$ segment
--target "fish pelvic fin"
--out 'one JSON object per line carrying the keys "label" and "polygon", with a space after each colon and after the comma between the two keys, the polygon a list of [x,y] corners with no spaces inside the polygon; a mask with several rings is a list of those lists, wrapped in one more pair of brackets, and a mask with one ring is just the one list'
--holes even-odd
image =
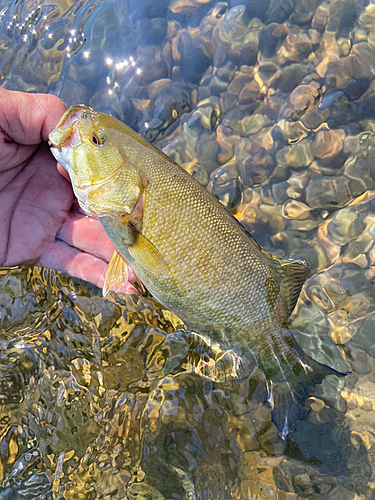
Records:
{"label": "fish pelvic fin", "polygon": [[102,289],[103,297],[107,297],[106,296],[112,288],[116,292],[123,286],[125,285],[128,279],[128,270],[127,265],[125,261],[121,255],[115,250],[109,263],[107,269],[105,278],[105,282]]}
{"label": "fish pelvic fin", "polygon": [[272,419],[278,430],[280,436],[284,441],[298,420],[303,419],[308,412],[304,405],[305,400],[314,394],[316,385],[320,384],[327,375],[334,375],[341,377],[348,375],[350,371],[343,373],[316,361],[305,353],[299,346],[295,339],[291,330],[284,328],[278,336],[278,348],[271,351],[275,362],[271,370],[269,360],[265,364],[260,357],[260,366],[267,376],[268,400],[271,407]]}

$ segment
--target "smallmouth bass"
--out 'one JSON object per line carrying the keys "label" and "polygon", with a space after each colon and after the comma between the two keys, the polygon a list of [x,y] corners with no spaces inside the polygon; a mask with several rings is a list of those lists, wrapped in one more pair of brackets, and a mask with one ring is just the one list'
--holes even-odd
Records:
{"label": "smallmouth bass", "polygon": [[69,174],[77,200],[86,214],[98,217],[116,248],[108,267],[103,293],[105,297],[111,287],[117,289],[127,280],[127,263],[131,266],[140,280],[157,300],[183,320],[187,329],[205,335],[230,347],[241,345],[248,348],[257,365],[263,370],[267,378],[273,420],[284,439],[300,414],[301,403],[308,397],[310,389],[328,374],[345,375],[315,361],[303,352],[286,326],[286,322],[294,307],[309,270],[305,264],[280,259],[267,253],[227,210],[201,185],[178,165],[127,126],[109,115],[98,113],[87,107],[80,105],[69,108],[49,137],[52,153],[60,164]]}

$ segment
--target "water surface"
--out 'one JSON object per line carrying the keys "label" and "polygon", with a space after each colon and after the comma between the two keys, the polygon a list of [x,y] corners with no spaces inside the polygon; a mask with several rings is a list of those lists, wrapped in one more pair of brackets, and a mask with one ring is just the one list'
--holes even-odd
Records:
{"label": "water surface", "polygon": [[145,499],[290,499],[369,500],[375,497],[373,454],[375,440],[374,309],[375,160],[374,156],[375,106],[375,6],[372,2],[347,0],[246,1],[218,2],[206,0],[116,1],[0,2],[0,85],[13,90],[56,93],[68,105],[84,103],[122,119],[177,161],[211,191],[246,227],[267,250],[281,257],[308,260],[312,270],[290,323],[300,331],[299,342],[315,359],[352,374],[341,380],[329,376],[306,403],[308,411],[284,443],[271,422],[263,374],[255,368],[249,378],[238,383],[215,376],[231,369],[231,360],[218,345],[202,345],[194,335],[174,333],[182,327],[178,319],[148,297],[110,295],[105,301],[97,288],[55,272],[38,268],[4,269],[0,276],[0,395],[0,499]]}

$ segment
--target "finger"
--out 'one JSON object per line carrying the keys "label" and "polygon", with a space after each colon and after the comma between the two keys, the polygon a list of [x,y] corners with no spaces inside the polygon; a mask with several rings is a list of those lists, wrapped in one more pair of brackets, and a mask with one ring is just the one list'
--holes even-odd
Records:
{"label": "finger", "polygon": [[57,164],[57,168],[60,174],[64,177],[70,182],[70,177],[67,171],[62,167],[61,166],[58,162]]}
{"label": "finger", "polygon": [[[66,170],[62,168],[60,164],[58,162],[57,165],[57,169],[60,174],[71,183],[70,177]],[[82,214],[85,215],[80,206],[78,202],[75,198],[73,202],[72,209],[73,210]]]}
{"label": "finger", "polygon": [[[115,248],[105,231],[99,220],[88,216],[73,212],[69,212],[68,216],[61,228],[57,236],[59,240],[61,240],[69,245],[106,261],[109,262],[114,252]],[[133,270],[128,266],[128,277],[129,281],[133,282],[137,279]]]}
{"label": "finger", "polygon": [[107,235],[101,223],[97,219],[73,212],[70,211],[57,236],[57,237],[69,245],[94,255],[109,262],[115,249],[113,244]]}
{"label": "finger", "polygon": [[18,143],[25,145],[34,145],[48,140],[48,135],[53,129],[67,108],[62,101],[55,96],[46,94],[29,94],[20,92],[10,91],[0,88],[0,128],[9,138]]}
{"label": "finger", "polygon": [[[47,248],[46,252],[39,260],[36,264],[40,266],[65,272],[72,276],[89,282],[103,289],[107,265],[106,261],[92,255],[81,251],[68,245],[61,241],[57,240]],[[138,294],[137,290],[132,286],[130,282],[126,282],[128,283],[117,292],[122,293],[134,293]]]}

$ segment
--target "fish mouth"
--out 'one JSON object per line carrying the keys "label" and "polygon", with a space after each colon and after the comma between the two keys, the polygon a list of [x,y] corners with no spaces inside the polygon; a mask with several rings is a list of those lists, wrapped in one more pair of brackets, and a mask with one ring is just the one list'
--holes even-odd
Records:
{"label": "fish mouth", "polygon": [[93,124],[93,116],[95,113],[93,109],[83,105],[78,105],[67,110],[61,118],[53,131],[49,134],[48,141],[49,146],[53,149],[55,149],[61,152],[61,148],[68,146],[73,147],[83,140],[77,126],[83,121],[87,121],[87,128],[91,128]]}
{"label": "fish mouth", "polygon": [[[98,114],[91,108],[84,105],[77,105],[68,109],[60,119],[54,130],[49,134],[48,141],[52,153],[63,169],[67,171],[70,176],[73,171],[71,161],[71,155],[74,147],[80,145],[86,137],[90,136],[98,118]],[[101,178],[97,180],[83,181],[75,178],[76,187],[83,192],[95,186],[104,185],[109,184],[113,179],[113,173],[107,178]]]}

